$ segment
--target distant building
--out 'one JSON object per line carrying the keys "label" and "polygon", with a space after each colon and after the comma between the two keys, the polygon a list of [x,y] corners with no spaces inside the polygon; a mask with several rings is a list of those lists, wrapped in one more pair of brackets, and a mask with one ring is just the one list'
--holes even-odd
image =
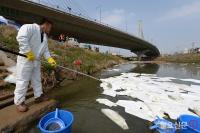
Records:
{"label": "distant building", "polygon": [[21,26],[22,25],[12,20],[4,18],[3,16],[0,16],[0,25],[7,25],[13,27],[17,30],[19,30]]}
{"label": "distant building", "polygon": [[195,48],[187,49],[188,48],[184,49],[183,53],[186,54],[193,54],[200,53],[200,48],[198,47]]}
{"label": "distant building", "polygon": [[7,25],[8,24],[8,20],[2,16],[0,16],[0,25]]}
{"label": "distant building", "polygon": [[192,54],[199,53],[200,53],[200,48],[191,48],[190,50],[189,48],[189,53],[194,53]]}
{"label": "distant building", "polygon": [[117,56],[117,53],[113,53],[115,52],[111,53],[112,55]]}
{"label": "distant building", "polygon": [[16,29],[17,30],[19,30],[21,26],[22,25],[12,20],[6,19],[8,20],[8,24],[7,25],[12,27]]}
{"label": "distant building", "polygon": [[188,54],[189,53],[189,49],[185,48],[183,52],[183,54]]}
{"label": "distant building", "polygon": [[87,49],[91,50],[91,46],[88,44],[87,44],[83,45],[84,50],[85,49]]}
{"label": "distant building", "polygon": [[76,46],[80,44],[78,43],[77,39],[73,38],[69,38],[67,41],[68,44],[72,45],[76,45]]}

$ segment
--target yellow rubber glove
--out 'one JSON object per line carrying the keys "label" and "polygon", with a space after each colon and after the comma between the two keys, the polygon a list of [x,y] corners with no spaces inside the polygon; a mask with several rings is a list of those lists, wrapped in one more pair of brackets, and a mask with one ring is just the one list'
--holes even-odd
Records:
{"label": "yellow rubber glove", "polygon": [[57,63],[56,62],[52,57],[49,57],[47,60],[50,65],[54,67],[55,67]]}
{"label": "yellow rubber glove", "polygon": [[33,52],[32,51],[28,51],[30,52],[26,53],[27,59],[30,61],[34,61],[35,60],[35,56]]}

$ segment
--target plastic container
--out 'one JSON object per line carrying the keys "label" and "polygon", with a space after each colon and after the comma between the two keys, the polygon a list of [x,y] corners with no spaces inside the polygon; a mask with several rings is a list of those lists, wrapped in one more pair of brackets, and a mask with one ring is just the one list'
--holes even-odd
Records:
{"label": "plastic container", "polygon": [[[74,120],[73,115],[71,112],[63,110],[57,110],[57,114],[56,115],[56,111],[51,112],[46,115],[43,117],[41,119],[38,126],[42,133],[71,133],[71,131],[72,125]],[[54,119],[55,117],[55,116],[61,120],[64,124],[64,127],[62,124],[61,126],[58,120],[57,122],[55,118],[55,124],[47,125],[47,124],[49,121]]]}
{"label": "plastic container", "polygon": [[150,127],[151,130],[156,130],[160,133],[175,133],[176,132],[176,128],[175,124],[174,124],[171,122],[164,119],[162,119],[158,117],[153,121],[153,126]]}
{"label": "plastic container", "polygon": [[191,115],[182,115],[178,118],[178,122],[182,125],[186,125],[185,126],[180,128],[180,133],[200,133],[200,117]]}

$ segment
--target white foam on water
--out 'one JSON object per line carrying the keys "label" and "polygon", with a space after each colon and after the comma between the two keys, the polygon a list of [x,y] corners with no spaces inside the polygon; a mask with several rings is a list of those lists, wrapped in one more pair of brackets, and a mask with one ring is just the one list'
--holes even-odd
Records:
{"label": "white foam on water", "polygon": [[155,77],[157,78],[152,80],[154,81],[163,82],[169,82],[173,80],[173,79],[177,79],[176,78],[170,77],[162,77],[164,78]]}
{"label": "white foam on water", "polygon": [[[123,96],[127,96],[138,99],[141,101],[125,100],[119,100],[115,103],[111,103],[125,108],[125,112],[138,117],[146,120],[151,121],[156,117],[154,116],[164,117],[167,113],[171,119],[176,119],[183,114],[187,114],[196,115],[188,109],[192,109],[197,112],[199,111],[200,103],[200,86],[196,85],[190,85],[174,83],[172,80],[177,78],[169,77],[158,77],[157,75],[149,74],[141,74],[141,75],[134,73],[123,73],[120,76],[103,79],[103,81],[111,83],[112,88],[107,88],[106,83],[102,83],[101,86],[104,89],[103,94],[115,97],[118,95]],[[200,80],[190,79],[184,79],[184,81],[188,81],[198,83],[196,82],[200,82]],[[104,100],[105,104],[111,105],[108,101]]]}
{"label": "white foam on water", "polygon": [[149,111],[149,109],[143,102],[137,101],[138,102],[134,101],[120,100],[116,103],[116,104],[120,106],[125,108],[125,112],[130,114],[133,115],[134,115],[143,119],[145,119],[151,121],[155,118],[154,117],[151,111]]}
{"label": "white foam on water", "polygon": [[112,97],[116,97],[117,94],[118,93],[112,90],[104,90],[102,94],[107,95]]}
{"label": "white foam on water", "polygon": [[125,130],[129,129],[129,128],[124,118],[120,115],[119,114],[119,113],[110,109],[101,109],[101,112],[106,115],[106,116],[120,127]]}
{"label": "white foam on water", "polygon": [[189,89],[188,87],[188,91],[191,92],[195,93],[200,95],[200,86],[198,85],[191,85]]}
{"label": "white foam on water", "polygon": [[119,72],[121,70],[117,69],[112,69],[112,71],[116,71]]}
{"label": "white foam on water", "polygon": [[100,103],[101,104],[103,104],[110,107],[117,106],[115,103],[107,99],[97,99],[96,101]]}
{"label": "white foam on water", "polygon": [[114,71],[119,72],[121,70],[119,69],[109,69],[106,71]]}
{"label": "white foam on water", "polygon": [[200,116],[200,106],[196,107],[193,108],[194,112]]}
{"label": "white foam on water", "polygon": [[200,84],[200,80],[194,79],[181,79],[179,80],[190,82],[196,83]]}

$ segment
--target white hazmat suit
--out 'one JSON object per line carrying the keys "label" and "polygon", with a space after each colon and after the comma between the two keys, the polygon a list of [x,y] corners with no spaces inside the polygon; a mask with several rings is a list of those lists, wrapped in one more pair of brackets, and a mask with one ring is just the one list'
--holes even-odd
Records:
{"label": "white hazmat suit", "polygon": [[30,62],[27,58],[19,56],[17,58],[17,68],[16,83],[16,87],[14,93],[15,94],[14,101],[15,104],[18,105],[25,101],[25,98],[29,83],[29,81],[31,81],[31,85],[33,89],[34,93],[34,97],[37,98],[41,96],[41,94],[43,94],[42,90],[41,75],[41,62],[37,60],[40,60],[41,56],[44,56],[47,60],[50,56],[49,49],[48,50],[47,36],[44,32],[43,37],[43,42],[41,42],[41,33],[40,26],[37,24],[24,24],[20,29],[17,36],[17,40],[19,44],[20,53],[22,54],[26,54],[27,52],[31,51],[34,53],[36,60]]}

